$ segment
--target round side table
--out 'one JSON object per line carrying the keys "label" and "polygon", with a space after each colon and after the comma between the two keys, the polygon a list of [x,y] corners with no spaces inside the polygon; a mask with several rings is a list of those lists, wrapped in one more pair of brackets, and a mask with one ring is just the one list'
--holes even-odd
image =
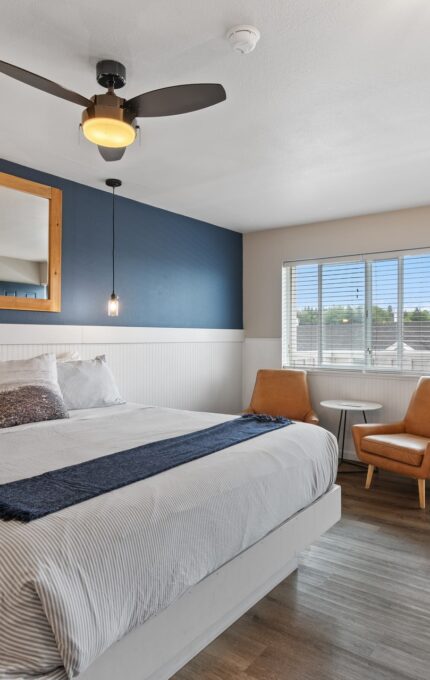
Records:
{"label": "round side table", "polygon": [[[337,437],[339,445],[342,437],[341,455],[339,459],[339,465],[344,462],[344,452],[345,438],[347,418],[348,412],[361,411],[363,415],[364,422],[367,423],[366,411],[378,410],[382,408],[382,404],[375,402],[371,402],[354,400],[326,400],[320,402],[321,406],[332,409],[339,410],[340,414]],[[365,470],[367,467],[355,461],[345,461],[348,464],[357,466]]]}

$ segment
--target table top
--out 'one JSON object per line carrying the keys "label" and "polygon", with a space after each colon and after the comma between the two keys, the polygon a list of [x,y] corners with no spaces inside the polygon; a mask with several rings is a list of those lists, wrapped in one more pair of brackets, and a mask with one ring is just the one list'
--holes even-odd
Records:
{"label": "table top", "polygon": [[320,402],[321,406],[333,409],[348,411],[364,411],[377,410],[382,408],[382,404],[375,402],[364,401],[354,400],[326,400]]}

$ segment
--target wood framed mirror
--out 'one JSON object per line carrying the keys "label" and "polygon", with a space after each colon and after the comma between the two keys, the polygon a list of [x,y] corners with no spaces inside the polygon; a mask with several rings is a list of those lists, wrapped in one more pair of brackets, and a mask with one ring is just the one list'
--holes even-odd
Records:
{"label": "wood framed mirror", "polygon": [[62,190],[15,176],[0,172],[0,309],[7,309],[57,312],[61,311],[61,241],[62,219]]}

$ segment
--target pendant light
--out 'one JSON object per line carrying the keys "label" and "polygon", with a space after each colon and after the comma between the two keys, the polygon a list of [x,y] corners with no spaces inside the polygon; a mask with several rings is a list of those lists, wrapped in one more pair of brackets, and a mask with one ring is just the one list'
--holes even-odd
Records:
{"label": "pendant light", "polygon": [[117,179],[107,179],[105,183],[108,187],[112,188],[112,291],[108,303],[108,315],[114,317],[118,316],[119,312],[119,299],[115,292],[115,189],[120,187],[123,183]]}

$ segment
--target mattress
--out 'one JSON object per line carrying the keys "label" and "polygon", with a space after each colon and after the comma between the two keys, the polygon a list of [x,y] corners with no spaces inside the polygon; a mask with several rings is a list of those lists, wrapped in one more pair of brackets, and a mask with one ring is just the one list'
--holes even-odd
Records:
{"label": "mattress", "polygon": [[[325,493],[334,483],[337,465],[337,444],[334,436],[322,428],[296,422],[289,427],[269,433],[26,524],[0,521],[0,679],[62,680],[79,675],[113,643],[169,605],[198,582]],[[155,441],[202,429],[230,420],[233,416],[125,404],[118,406],[72,412],[71,418],[0,430],[0,484]]]}

